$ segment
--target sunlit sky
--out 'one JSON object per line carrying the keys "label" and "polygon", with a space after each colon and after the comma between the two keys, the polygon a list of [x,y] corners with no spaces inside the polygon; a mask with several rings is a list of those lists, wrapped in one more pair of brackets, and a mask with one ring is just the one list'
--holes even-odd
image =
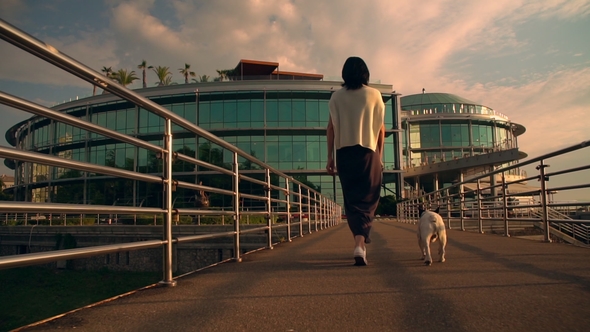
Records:
{"label": "sunlit sky", "polygon": [[[279,62],[281,70],[324,74],[326,78],[338,78],[344,60],[352,54],[364,58],[371,70],[371,80],[392,85],[403,96],[423,91],[451,93],[482,104],[507,115],[513,121],[526,126],[527,132],[519,138],[519,149],[534,157],[590,139],[590,0],[424,0],[418,1],[360,0],[173,0],[163,1],[147,0],[125,1],[105,0],[85,1],[63,0],[44,1],[24,0],[1,0],[0,18],[98,71],[104,66],[138,71],[137,66],[144,58],[150,66],[169,66],[174,74],[173,81],[181,83],[184,79],[177,71],[187,62],[198,75],[216,76],[216,69],[233,68],[240,59],[247,59]],[[91,85],[57,69],[4,41],[0,41],[0,90],[47,106],[93,93]],[[3,135],[10,126],[29,117],[27,113],[0,104],[0,145],[9,146]],[[590,160],[586,151],[567,158],[561,165],[554,164],[552,171]],[[581,192],[564,198],[590,200],[590,193]],[[154,72],[148,72],[148,85],[153,86],[157,80]],[[0,163],[0,174],[13,172]],[[141,88],[140,79],[129,88]],[[585,173],[585,183],[590,182],[590,174]]]}

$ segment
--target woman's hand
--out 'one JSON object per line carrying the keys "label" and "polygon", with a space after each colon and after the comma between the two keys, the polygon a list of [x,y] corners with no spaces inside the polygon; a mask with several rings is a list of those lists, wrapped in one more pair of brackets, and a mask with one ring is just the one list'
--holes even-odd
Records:
{"label": "woman's hand", "polygon": [[328,174],[333,176],[336,174],[336,170],[334,160],[333,158],[328,158],[328,163],[327,161],[326,169],[328,173]]}

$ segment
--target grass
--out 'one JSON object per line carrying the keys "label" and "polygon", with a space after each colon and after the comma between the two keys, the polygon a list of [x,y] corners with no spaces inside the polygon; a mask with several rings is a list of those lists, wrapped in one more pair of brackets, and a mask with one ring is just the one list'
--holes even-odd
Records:
{"label": "grass", "polygon": [[25,267],[0,271],[0,331],[6,331],[27,325],[48,318],[115,296],[161,281],[161,274],[153,272],[118,272],[106,270],[90,271],[59,270],[40,267]]}

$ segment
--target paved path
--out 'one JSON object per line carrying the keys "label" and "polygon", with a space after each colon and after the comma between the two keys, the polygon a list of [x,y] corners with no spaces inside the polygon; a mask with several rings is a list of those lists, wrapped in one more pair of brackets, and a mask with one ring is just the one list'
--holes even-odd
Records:
{"label": "paved path", "polygon": [[27,330],[40,331],[59,329],[84,331],[416,331],[590,331],[590,250],[562,244],[548,243],[452,230],[448,231],[447,261],[427,267],[422,265],[413,225],[387,221],[379,221],[374,224],[373,243],[368,246],[369,265],[365,267],[352,267],[352,238],[345,224],[300,238],[294,239],[292,243],[246,255],[242,263],[227,263],[179,279],[176,287],[147,289],[119,299],[67,315],[61,318]]}

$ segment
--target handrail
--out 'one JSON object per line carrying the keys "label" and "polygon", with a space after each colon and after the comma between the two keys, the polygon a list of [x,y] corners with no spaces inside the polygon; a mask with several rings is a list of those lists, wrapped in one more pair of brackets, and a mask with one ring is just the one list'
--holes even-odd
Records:
{"label": "handrail", "polygon": [[[418,219],[417,212],[418,207],[440,206],[442,215],[450,229],[453,222],[459,221],[461,230],[465,230],[466,223],[476,223],[481,233],[483,222],[490,223],[499,221],[503,222],[504,236],[510,236],[510,223],[529,222],[541,222],[544,230],[544,241],[551,242],[552,227],[559,227],[564,224],[570,224],[578,238],[574,239],[577,244],[583,242],[590,246],[590,235],[580,238],[581,234],[589,234],[586,229],[590,224],[590,220],[574,219],[556,209],[576,206],[583,211],[590,212],[590,202],[555,202],[550,198],[552,193],[577,190],[590,188],[590,182],[554,187],[548,187],[549,177],[553,178],[563,175],[579,174],[583,171],[590,169],[590,165],[574,165],[570,168],[550,173],[545,171],[549,166],[546,162],[552,158],[561,156],[590,147],[590,139],[580,143],[563,148],[523,162],[494,170],[489,172],[432,192],[410,198],[403,202],[398,203],[398,220],[406,222],[414,222]],[[538,174],[534,176],[507,181],[505,175],[511,169],[536,164]],[[532,189],[525,192],[510,193],[506,190],[513,184],[522,184],[530,180],[537,180],[540,185],[540,189]],[[495,177],[501,174],[501,181],[495,184],[491,181],[485,186],[480,185],[482,179]],[[521,204],[522,197],[531,197],[535,201],[527,201]],[[477,182],[477,189],[468,189],[464,185],[472,185]],[[584,177],[578,178],[583,181]]]}
{"label": "handrail", "polygon": [[[163,247],[163,258],[164,264],[162,285],[172,286],[176,284],[172,277],[173,243],[199,240],[232,235],[234,260],[241,262],[240,235],[253,231],[240,229],[240,215],[261,215],[257,212],[244,212],[240,206],[240,197],[262,200],[267,205],[263,214],[268,223],[262,228],[268,232],[266,247],[272,249],[272,229],[286,227],[289,233],[287,237],[291,238],[290,225],[300,225],[299,237],[304,235],[301,223],[291,222],[291,207],[298,207],[300,212],[305,206],[308,214],[314,214],[315,231],[336,225],[340,222],[341,208],[334,202],[300,181],[265,163],[145,97],[107,78],[98,72],[62,53],[55,48],[33,37],[0,19],[0,38],[55,66],[165,119],[163,137],[164,146],[160,147],[132,136],[120,133],[2,92],[0,92],[0,103],[28,112],[111,138],[117,141],[156,152],[163,163],[163,175],[159,176],[62,158],[41,153],[0,146],[0,157],[37,164],[54,166],[111,176],[115,178],[162,184],[163,204],[161,208],[42,203],[16,202],[0,202],[0,213],[53,213],[140,214],[144,213],[164,215],[162,240],[74,249],[5,257],[0,257],[0,269],[17,266],[31,265],[64,259],[78,258],[107,253],[148,248]],[[229,170],[173,151],[172,123],[178,125],[199,137],[203,138],[233,153],[233,161]],[[174,238],[172,234],[173,217],[181,214],[228,216],[233,216],[234,231],[180,238]],[[232,197],[232,210],[223,211],[185,208],[175,209],[173,205],[172,194],[176,187],[207,191]],[[232,177],[232,190],[174,180],[171,167],[175,158],[208,169],[211,173]],[[264,181],[242,175],[238,165],[238,156],[258,165],[264,172]],[[259,196],[239,192],[239,180],[249,181],[264,186],[265,192]],[[274,225],[273,218],[278,215],[287,215],[286,225]],[[271,174],[284,180],[285,188],[271,183]],[[285,206],[287,210],[279,212],[273,210],[273,203]],[[271,192],[283,193],[288,198],[280,199],[271,196]],[[312,218],[308,218],[308,231],[312,232]],[[289,196],[300,197],[296,202],[291,202]],[[307,189],[307,197],[301,194],[303,188]]]}

